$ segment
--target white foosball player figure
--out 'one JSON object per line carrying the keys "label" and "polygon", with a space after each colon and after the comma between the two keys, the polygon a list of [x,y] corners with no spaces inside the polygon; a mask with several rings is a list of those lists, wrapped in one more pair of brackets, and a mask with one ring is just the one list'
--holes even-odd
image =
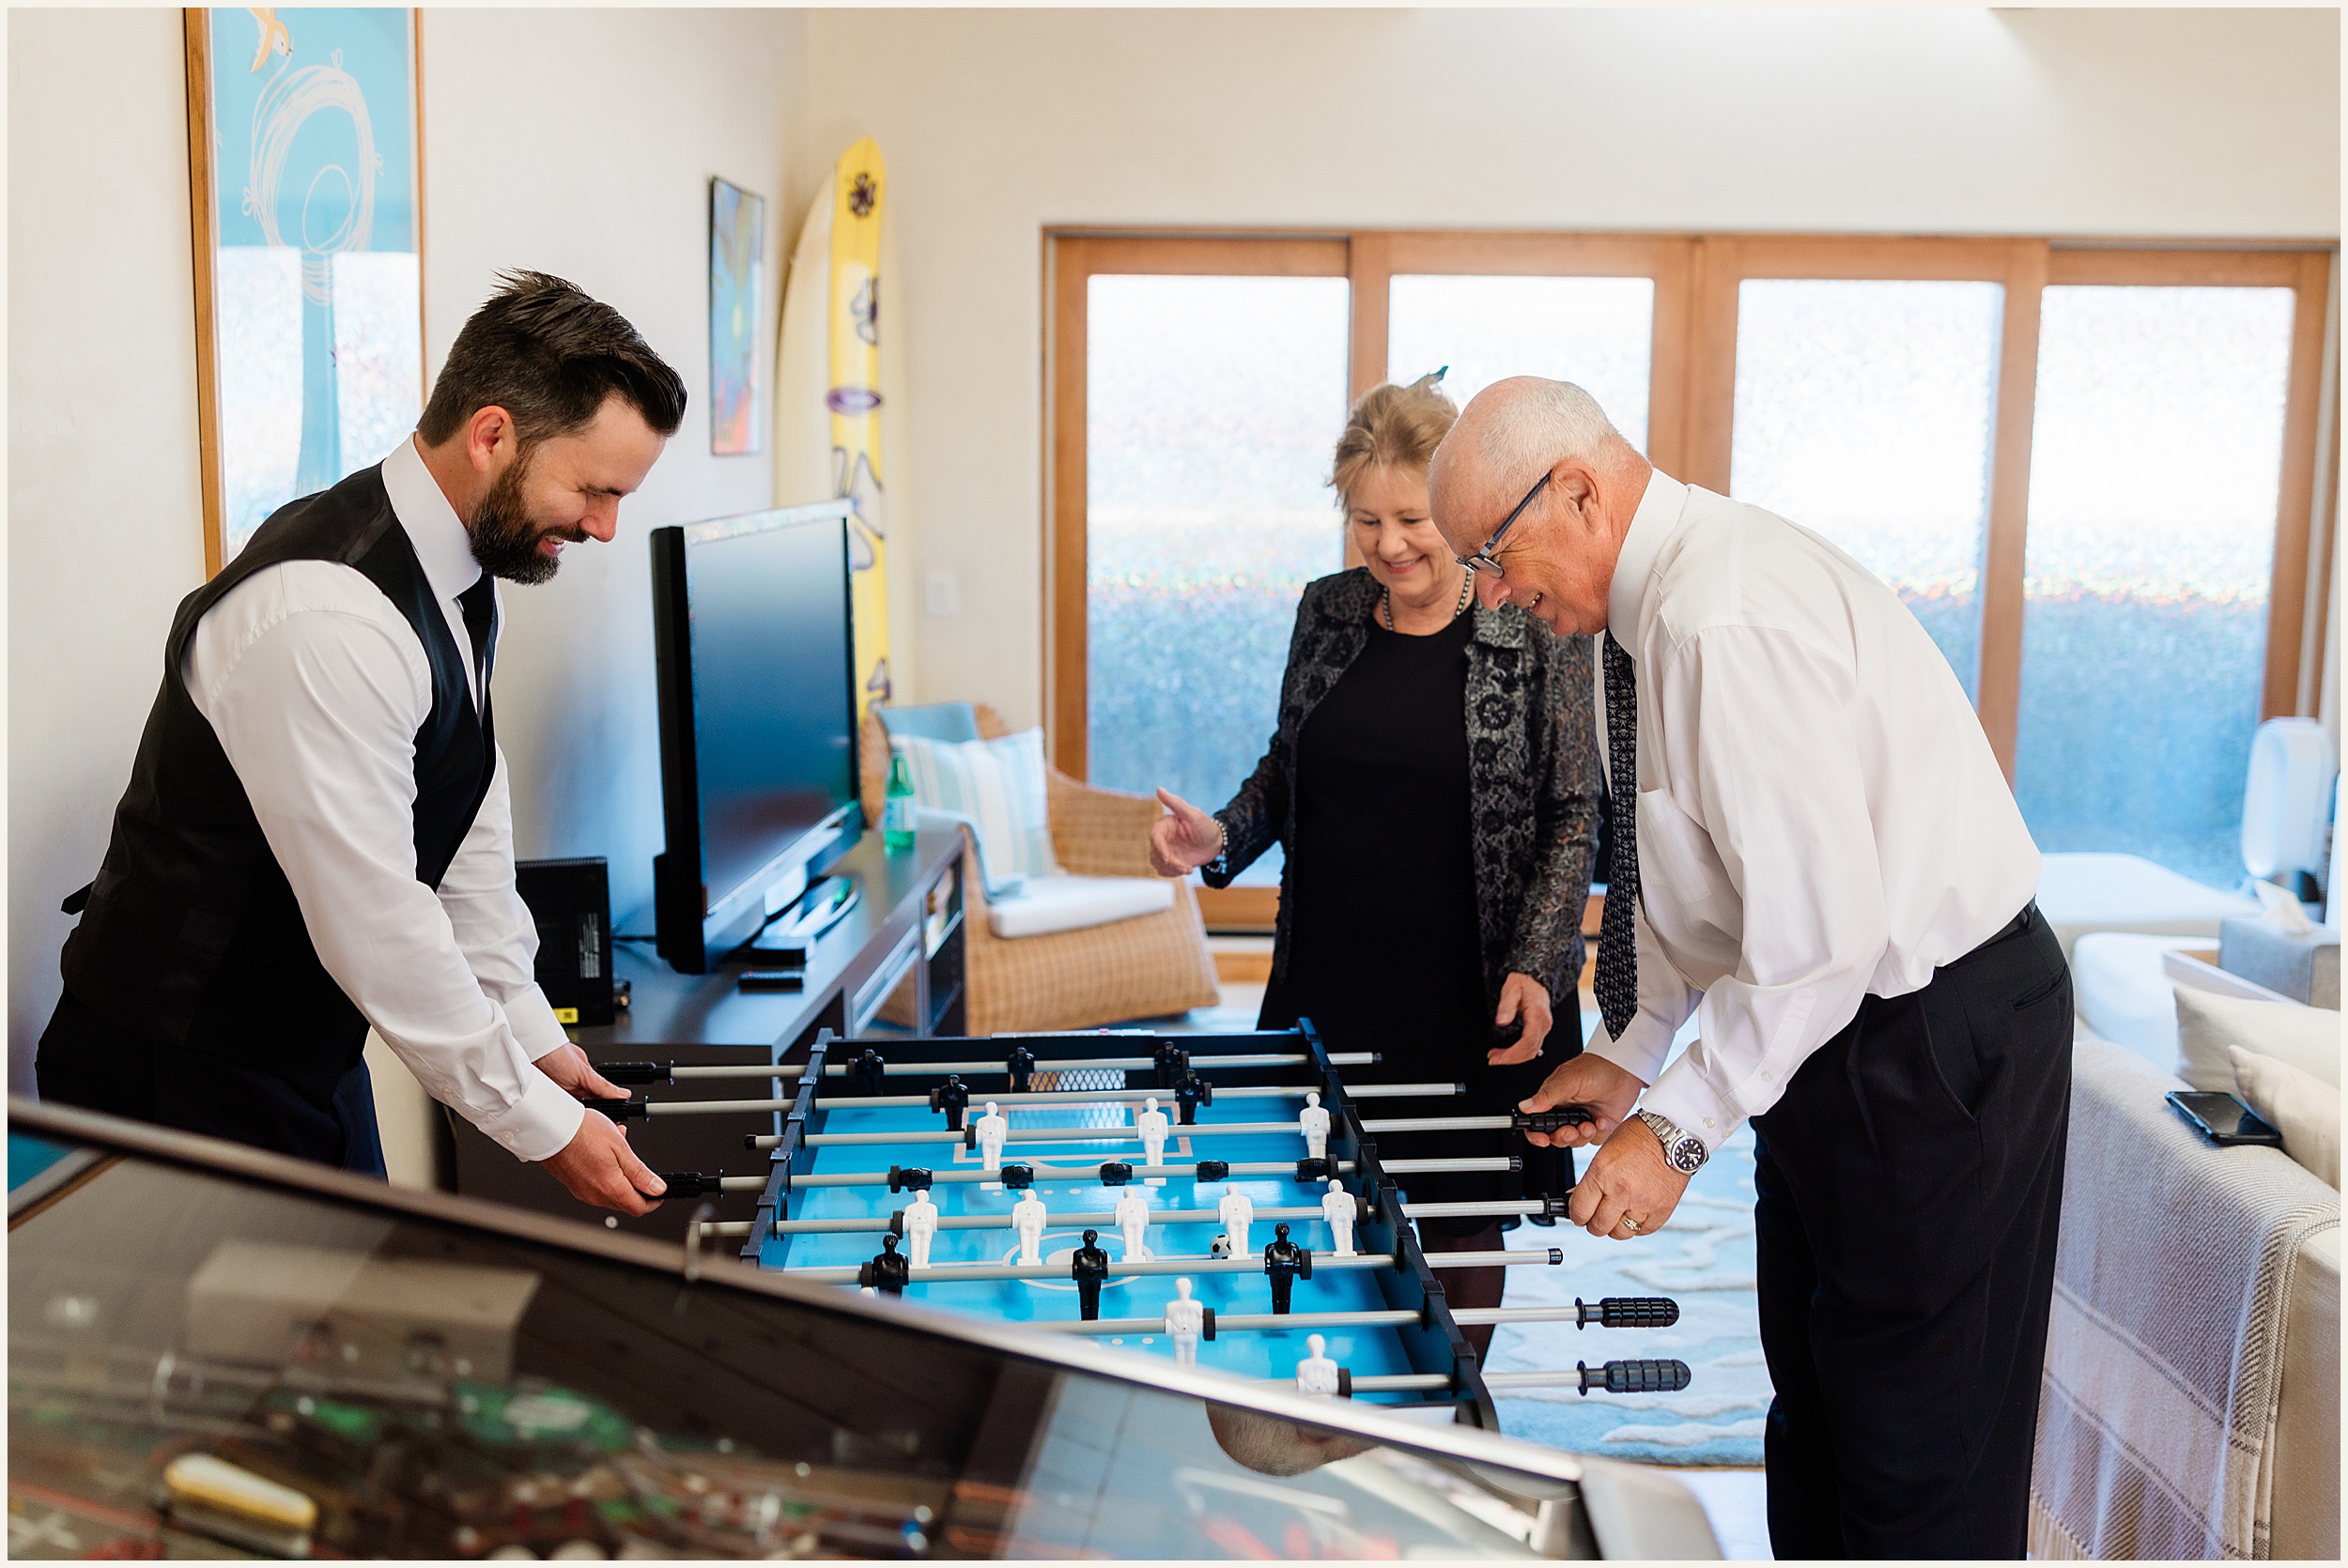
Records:
{"label": "white foosball player figure", "polygon": [[1178,1278],[1176,1282],[1177,1298],[1166,1304],[1165,1311],[1166,1331],[1172,1343],[1177,1365],[1196,1365],[1198,1343],[1203,1330],[1204,1311],[1203,1304],[1192,1299],[1192,1282],[1187,1278]]}
{"label": "white foosball player figure", "polygon": [[1324,1354],[1326,1342],[1322,1335],[1313,1334],[1307,1339],[1308,1356],[1298,1362],[1295,1376],[1299,1391],[1305,1395],[1336,1398],[1339,1392],[1339,1364]]}
{"label": "white foosball player figure", "polygon": [[1253,1255],[1249,1245],[1248,1233],[1253,1218],[1253,1201],[1244,1192],[1232,1191],[1225,1192],[1218,1205],[1218,1216],[1225,1227],[1229,1257],[1248,1257]]}
{"label": "white foosball player figure", "polygon": [[1150,1206],[1139,1191],[1129,1187],[1120,1195],[1112,1214],[1123,1239],[1123,1259],[1130,1262],[1151,1259],[1153,1254],[1144,1242],[1144,1235],[1150,1220]]}
{"label": "white foosball player figure", "polygon": [[1306,1104],[1300,1114],[1300,1127],[1305,1140],[1308,1157],[1314,1159],[1326,1158],[1326,1145],[1331,1120],[1329,1112],[1321,1108],[1318,1092],[1308,1092],[1305,1098]]}
{"label": "white foosball player figure", "polygon": [[926,1191],[917,1191],[904,1211],[904,1224],[910,1268],[920,1268],[929,1267],[932,1241],[937,1226],[939,1211]]}
{"label": "white foosball player figure", "polygon": [[[1146,1163],[1152,1166],[1163,1164],[1163,1157],[1169,1131],[1169,1118],[1159,1107],[1155,1096],[1146,1098],[1144,1108],[1135,1115],[1135,1129],[1145,1149]],[[1151,1185],[1163,1185],[1164,1177],[1151,1177],[1147,1179]]]}
{"label": "white foosball player figure", "polygon": [[1338,1256],[1355,1256],[1353,1231],[1358,1210],[1357,1201],[1338,1177],[1328,1178],[1328,1190],[1321,1202],[1321,1210],[1333,1236],[1332,1253]]}
{"label": "white foosball player figure", "polygon": [[1045,1204],[1030,1191],[1024,1193],[1012,1209],[1012,1224],[1018,1239],[1021,1264],[1034,1267],[1042,1262],[1040,1245],[1048,1216]]}
{"label": "white foosball player figure", "polygon": [[981,1155],[983,1169],[991,1173],[1000,1168],[1002,1149],[1009,1130],[1007,1118],[1000,1113],[996,1102],[986,1102],[983,1115],[974,1123],[975,1137]]}

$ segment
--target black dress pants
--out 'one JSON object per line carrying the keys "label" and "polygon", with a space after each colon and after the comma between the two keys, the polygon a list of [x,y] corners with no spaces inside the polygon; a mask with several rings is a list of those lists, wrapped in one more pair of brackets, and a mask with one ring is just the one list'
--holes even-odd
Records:
{"label": "black dress pants", "polygon": [[317,1084],[307,1085],[197,1050],[157,1048],[120,1030],[67,992],[39,1039],[36,1076],[41,1099],[224,1139],[365,1175],[386,1175],[368,1068],[363,1060],[339,1075],[330,1069]]}
{"label": "black dress pants", "polygon": [[2056,1254],[2071,1076],[2072,986],[2059,942],[2033,906],[2021,925],[1939,971],[1925,990],[1897,998],[1866,997],[1855,1020],[1801,1066],[1777,1106],[1755,1119],[1758,1287],[1762,1342],[1776,1392],[1766,1429],[1769,1528],[1777,1558],[2022,1558],[2025,1550],[2028,1492]]}

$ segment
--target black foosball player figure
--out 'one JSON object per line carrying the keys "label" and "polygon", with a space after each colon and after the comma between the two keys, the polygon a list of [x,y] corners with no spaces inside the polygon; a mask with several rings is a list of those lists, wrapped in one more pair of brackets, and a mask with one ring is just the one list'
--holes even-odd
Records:
{"label": "black foosball player figure", "polygon": [[1028,1092],[1038,1060],[1031,1050],[1022,1045],[1013,1048],[1007,1055],[1006,1069],[1010,1091],[1014,1093]]}
{"label": "black foosball player figure", "polygon": [[949,1074],[944,1084],[930,1093],[932,1110],[941,1110],[946,1114],[948,1130],[964,1131],[964,1116],[971,1098],[970,1090],[956,1074]]}
{"label": "black foosball player figure", "polygon": [[1183,1126],[1195,1125],[1198,1108],[1203,1104],[1212,1104],[1212,1085],[1195,1068],[1184,1073],[1173,1090],[1179,1107],[1180,1122]]}
{"label": "black foosball player figure", "polygon": [[883,1236],[883,1251],[860,1268],[858,1284],[884,1294],[902,1295],[909,1281],[910,1262],[908,1258],[896,1253],[900,1238],[895,1233]]}
{"label": "black foosball player figure", "polygon": [[1285,1222],[1275,1225],[1274,1240],[1266,1245],[1263,1253],[1264,1268],[1270,1280],[1273,1299],[1273,1310],[1275,1314],[1288,1314],[1290,1310],[1290,1294],[1294,1279],[1301,1278],[1309,1280],[1311,1273],[1310,1253],[1290,1239],[1290,1227]]}
{"label": "black foosball player figure", "polygon": [[1092,1228],[1083,1231],[1083,1245],[1072,1253],[1071,1273],[1079,1292],[1080,1316],[1083,1321],[1098,1321],[1100,1314],[1100,1294],[1108,1272],[1109,1259],[1105,1252],[1096,1245],[1098,1232]]}

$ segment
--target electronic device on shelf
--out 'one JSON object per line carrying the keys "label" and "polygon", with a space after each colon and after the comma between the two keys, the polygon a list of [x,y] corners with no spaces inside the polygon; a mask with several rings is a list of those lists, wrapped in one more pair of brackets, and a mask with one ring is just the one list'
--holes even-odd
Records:
{"label": "electronic device on shelf", "polygon": [[594,1027],[613,1023],[617,998],[613,977],[608,866],[602,856],[517,862],[517,892],[530,911],[540,940],[534,962],[535,978],[561,1023]]}
{"label": "electronic device on shelf", "polygon": [[698,974],[753,936],[859,837],[847,527],[852,506],[843,500],[652,530],[651,552],[666,849],[655,858],[657,951],[679,973]]}

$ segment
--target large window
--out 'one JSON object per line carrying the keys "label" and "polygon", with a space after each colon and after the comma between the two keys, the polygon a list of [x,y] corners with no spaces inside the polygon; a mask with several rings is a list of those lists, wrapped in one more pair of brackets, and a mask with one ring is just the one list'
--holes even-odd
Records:
{"label": "large window", "polygon": [[2235,842],[2249,734],[2261,717],[2312,710],[2325,652],[2305,599],[2327,569],[2331,519],[2317,484],[2328,251],[2173,252],[2014,241],[1364,232],[1332,239],[1055,237],[1052,247],[1051,743],[1060,766],[1123,788],[1168,784],[1212,809],[1228,796],[1272,730],[1285,633],[1303,582],[1343,562],[1344,541],[1324,477],[1349,397],[1447,364],[1445,389],[1461,401],[1507,374],[1578,380],[1666,472],[1768,507],[1832,539],[1901,592],[1971,697],[2042,849],[2134,852],[2220,886],[2242,877]]}
{"label": "large window", "polygon": [[2294,300],[2290,289],[2076,285],[2049,287],[2044,294],[2032,453],[2016,791],[2045,850],[2130,850],[2213,884],[2239,877],[2239,812],[2251,737],[2262,715]]}
{"label": "large window", "polygon": [[1981,630],[1980,571],[1985,533],[2002,289],[1998,284],[1968,281],[1747,279],[1739,286],[1731,493],[1823,533],[1892,585],[1936,640],[1970,696],[1976,695]]}
{"label": "large window", "polygon": [[1089,300],[1087,449],[1087,716],[1089,777],[1108,786],[1145,792],[1162,786],[1212,808],[1226,800],[1252,769],[1271,728],[1295,607],[1305,584],[1340,565],[1327,479],[1331,408],[1342,403],[1346,379],[1348,284],[1341,277],[1094,275]]}

